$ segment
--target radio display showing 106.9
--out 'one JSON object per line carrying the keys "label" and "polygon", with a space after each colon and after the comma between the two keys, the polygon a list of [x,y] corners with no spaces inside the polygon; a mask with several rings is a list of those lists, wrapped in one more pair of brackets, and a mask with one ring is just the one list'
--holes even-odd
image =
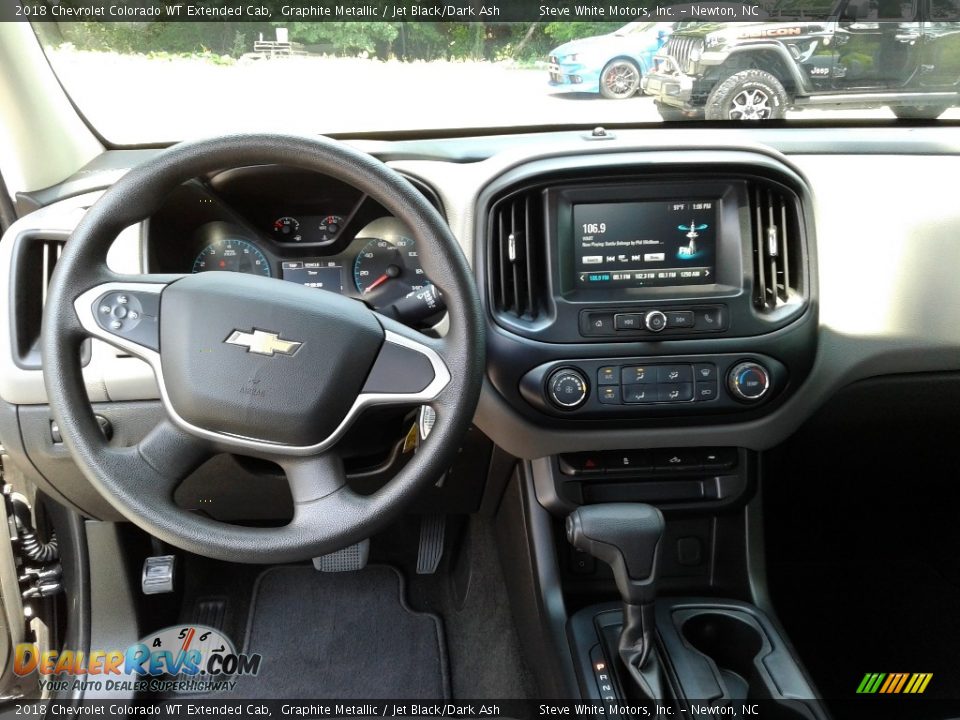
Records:
{"label": "radio display showing 106.9", "polygon": [[191,272],[196,273],[210,271],[229,271],[271,277],[271,271],[270,264],[263,252],[253,244],[245,240],[237,239],[224,239],[215,242],[205,247],[196,258]]}
{"label": "radio display showing 106.9", "polygon": [[409,293],[423,288],[427,281],[419,260],[417,249],[413,240],[405,237],[399,237],[391,241],[384,239],[373,239],[365,245],[356,258],[354,265],[354,282],[361,296],[375,298],[377,306],[384,306],[405,296]]}

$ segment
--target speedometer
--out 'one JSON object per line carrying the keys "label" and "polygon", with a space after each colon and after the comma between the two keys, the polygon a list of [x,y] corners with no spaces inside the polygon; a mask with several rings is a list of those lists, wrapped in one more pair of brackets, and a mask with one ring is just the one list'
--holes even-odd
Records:
{"label": "speedometer", "polygon": [[357,256],[354,265],[354,279],[357,289],[365,298],[369,297],[378,307],[387,305],[415,290],[422,289],[427,281],[420,263],[415,243],[412,239],[401,236],[391,241],[383,239],[373,239],[368,242]]}
{"label": "speedometer", "polygon": [[214,242],[204,248],[194,261],[192,272],[196,273],[208,271],[228,271],[271,277],[271,270],[269,262],[263,252],[249,241],[237,239],[222,239]]}

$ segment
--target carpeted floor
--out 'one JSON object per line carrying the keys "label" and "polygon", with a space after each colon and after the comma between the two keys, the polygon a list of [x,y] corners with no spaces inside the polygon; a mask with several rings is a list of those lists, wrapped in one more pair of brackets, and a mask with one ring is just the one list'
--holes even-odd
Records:
{"label": "carpeted floor", "polygon": [[269,698],[380,698],[445,699],[449,697],[448,673],[441,622],[435,615],[410,611],[403,599],[402,577],[394,568],[372,565],[358,573],[319,573],[309,566],[284,566],[265,569],[256,582],[244,647],[246,653],[261,653],[263,660],[258,676],[241,678],[235,692],[246,697]]}

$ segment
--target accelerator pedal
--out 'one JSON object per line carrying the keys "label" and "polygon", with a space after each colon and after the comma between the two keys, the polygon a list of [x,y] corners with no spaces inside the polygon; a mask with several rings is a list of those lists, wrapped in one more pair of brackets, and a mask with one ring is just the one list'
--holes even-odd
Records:
{"label": "accelerator pedal", "polygon": [[430,514],[421,516],[420,534],[416,573],[422,575],[435,573],[443,556],[446,521],[446,516],[442,514]]}

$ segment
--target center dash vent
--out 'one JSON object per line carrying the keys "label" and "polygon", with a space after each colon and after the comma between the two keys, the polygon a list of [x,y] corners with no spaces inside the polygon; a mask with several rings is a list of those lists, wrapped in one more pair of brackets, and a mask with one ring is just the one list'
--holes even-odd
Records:
{"label": "center dash vent", "polygon": [[494,204],[490,212],[488,225],[491,301],[498,312],[525,321],[535,320],[543,309],[541,300],[543,288],[542,249],[544,245],[544,227],[542,190],[524,190],[501,199]]}
{"label": "center dash vent", "polygon": [[769,313],[784,305],[792,304],[802,299],[803,287],[803,260],[802,241],[797,200],[793,194],[781,187],[771,184],[756,182],[750,186],[750,206],[752,233],[754,288],[753,300],[756,308],[763,313]]}

